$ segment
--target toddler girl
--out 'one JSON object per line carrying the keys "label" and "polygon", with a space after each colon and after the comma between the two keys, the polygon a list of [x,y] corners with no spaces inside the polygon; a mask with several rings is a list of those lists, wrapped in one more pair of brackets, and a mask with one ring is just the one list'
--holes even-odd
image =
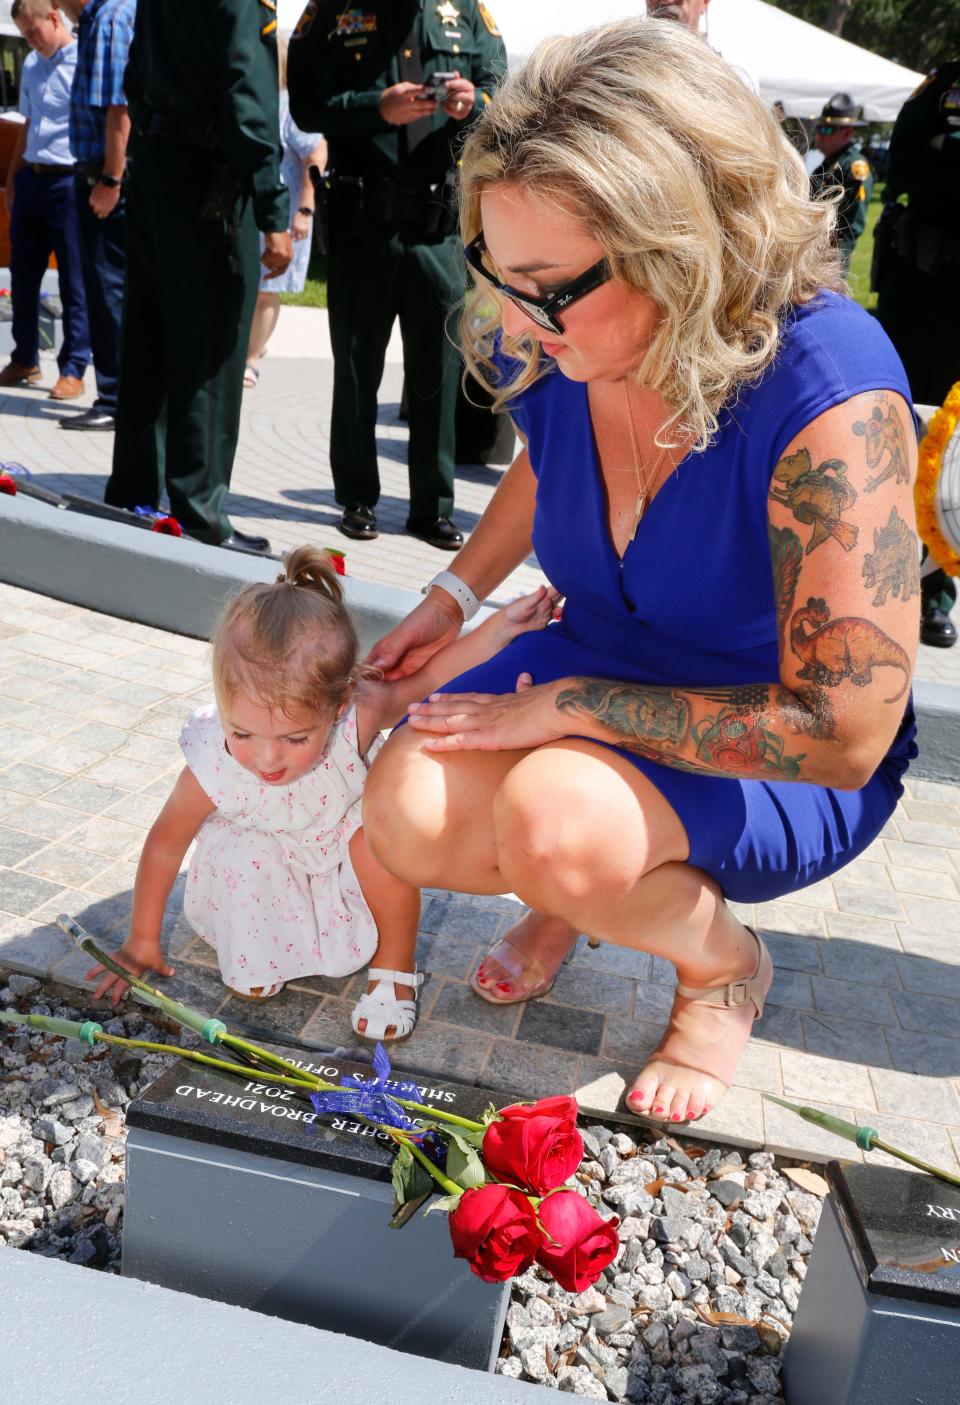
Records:
{"label": "toddler girl", "polygon": [[[301,546],[286,558],[284,572],[275,583],[249,586],[228,606],[213,639],[213,677],[216,705],[194,712],[180,735],[186,763],[145,842],[135,881],[131,929],[118,958],[130,971],[174,974],[161,952],[160,935],[165,905],[190,842],[198,839],[187,875],[184,913],[199,935],[216,949],[224,984],[235,994],[259,1000],[278,994],[285,982],[314,975],[347,976],[375,959],[368,990],[353,1009],[352,1025],[365,1038],[385,1040],[407,1037],[415,1025],[417,991],[424,977],[414,967],[420,892],[388,874],[366,847],[361,822],[361,798],[368,767],[381,742],[380,731],[398,722],[411,702],[497,652],[517,634],[546,625],[557,599],[546,587],[511,604],[434,656],[421,671],[392,684],[374,682],[358,659],[358,643],[334,569],[320,550]],[[126,986],[107,972],[95,992],[100,998],[112,985],[115,1004]],[[98,965],[87,978],[104,974]]]}

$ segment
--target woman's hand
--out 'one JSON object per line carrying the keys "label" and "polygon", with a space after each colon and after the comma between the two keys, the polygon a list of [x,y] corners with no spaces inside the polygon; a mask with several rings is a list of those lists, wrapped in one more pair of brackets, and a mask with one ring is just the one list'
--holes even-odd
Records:
{"label": "woman's hand", "polygon": [[[168,978],[174,974],[176,968],[165,963],[159,940],[140,938],[131,934],[114,958],[118,964],[130,971],[135,976],[140,977],[147,971],[152,971],[161,977]],[[85,973],[84,979],[93,981],[102,976],[93,996],[97,999],[103,998],[111,991],[110,997],[116,1007],[130,985],[98,963]]]}
{"label": "woman's hand", "polygon": [[426,742],[426,749],[433,752],[471,750],[529,750],[568,735],[566,721],[556,708],[556,697],[564,685],[562,681],[534,687],[530,674],[525,673],[518,676],[515,693],[509,694],[433,694],[426,702],[413,704],[409,709],[409,724],[417,730],[437,734]]}
{"label": "woman's hand", "polygon": [[384,681],[389,682],[404,678],[418,671],[442,648],[454,641],[459,634],[463,621],[462,613],[453,598],[435,587],[425,599],[397,626],[386,636],[374,645],[366,662],[382,671]]}
{"label": "woman's hand", "polygon": [[299,209],[294,215],[291,224],[291,234],[294,242],[300,242],[310,236],[312,226],[312,216],[303,214]]}

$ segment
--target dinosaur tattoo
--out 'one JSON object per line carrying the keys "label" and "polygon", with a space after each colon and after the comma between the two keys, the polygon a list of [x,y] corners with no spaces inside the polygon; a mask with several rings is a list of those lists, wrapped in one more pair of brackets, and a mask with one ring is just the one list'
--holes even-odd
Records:
{"label": "dinosaur tattoo", "polygon": [[780,459],[773,472],[769,496],[772,501],[789,508],[798,522],[813,525],[813,531],[806,547],[807,555],[832,536],[848,553],[855,546],[858,538],[858,528],[842,520],[842,514],[856,502],[858,494],[846,477],[846,464],[840,459],[827,459],[814,469],[808,449],[801,449]]}
{"label": "dinosaur tattoo", "polygon": [[876,591],[872,601],[873,606],[883,606],[889,592],[906,603],[920,590],[918,545],[916,535],[899,515],[895,507],[891,507],[887,523],[880,529],[874,529],[874,548],[865,558],[862,572],[865,586]]}
{"label": "dinosaur tattoo", "polygon": [[[872,682],[874,668],[887,666],[900,669],[905,676],[900,692],[884,700],[890,704],[900,699],[909,687],[911,672],[910,660],[904,650],[871,622],[857,617],[842,617],[831,621],[830,611],[823,599],[810,597],[806,606],[794,611],[790,627],[791,651],[804,663],[797,676],[820,686],[835,687],[848,678],[855,686],[864,687]],[[805,628],[808,623],[815,626],[809,634]]]}
{"label": "dinosaur tattoo", "polygon": [[893,405],[887,405],[886,416],[878,405],[874,405],[868,420],[853,423],[853,432],[865,439],[867,465],[871,470],[879,468],[885,453],[889,456],[882,471],[867,480],[863,491],[870,493],[890,477],[895,476],[895,483],[907,483],[910,476],[907,441],[898,413]]}

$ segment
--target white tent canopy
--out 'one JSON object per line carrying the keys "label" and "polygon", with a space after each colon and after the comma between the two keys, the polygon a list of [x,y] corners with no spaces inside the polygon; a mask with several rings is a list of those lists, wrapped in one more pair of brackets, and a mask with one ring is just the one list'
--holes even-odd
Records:
{"label": "white tent canopy", "polygon": [[[816,116],[829,97],[839,91],[849,92],[871,120],[892,122],[904,101],[921,80],[920,75],[806,23],[761,0],[712,0],[708,12],[708,39],[728,61],[758,79],[761,94],[771,102],[780,99],[789,115]],[[644,0],[594,0],[586,7],[581,0],[490,0],[490,7],[502,30],[511,62],[524,58],[547,35],[576,33],[591,25],[645,12]],[[302,0],[279,0],[280,28],[292,30],[303,7]]]}

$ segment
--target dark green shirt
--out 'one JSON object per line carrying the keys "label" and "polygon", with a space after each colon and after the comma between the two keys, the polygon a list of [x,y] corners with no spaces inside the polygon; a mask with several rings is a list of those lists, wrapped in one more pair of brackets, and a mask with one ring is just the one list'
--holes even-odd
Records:
{"label": "dark green shirt", "polygon": [[[343,175],[398,175],[414,181],[437,182],[455,165],[458,148],[472,117],[482,111],[506,69],[506,52],[495,22],[485,5],[474,0],[362,0],[352,8],[342,0],[310,0],[290,41],[288,83],[292,118],[301,129],[322,132],[328,140],[330,168]],[[430,133],[408,153],[403,127],[388,123],[379,114],[381,92],[411,76],[401,72],[400,55],[410,34],[425,81],[432,73],[457,71],[475,84],[477,98],[473,113],[462,122],[450,118],[441,108],[434,114]]]}
{"label": "dark green shirt", "polygon": [[943,227],[957,237],[960,232],[960,60],[951,60],[934,70],[901,108],[891,138],[885,201],[896,201],[900,195],[909,195],[909,205],[920,220]]}
{"label": "dark green shirt", "polygon": [[212,134],[252,198],[257,227],[267,233],[289,228],[289,198],[280,178],[279,101],[276,37],[276,6],[273,0],[138,0],[134,35],[125,81],[132,125],[131,149],[135,151],[138,130],[152,114],[165,115],[199,137]]}
{"label": "dark green shirt", "polygon": [[849,255],[866,226],[867,210],[875,179],[874,172],[858,141],[853,141],[832,157],[828,157],[811,175],[811,192],[814,198],[826,191],[839,187],[844,192],[837,208],[837,242],[845,254]]}

